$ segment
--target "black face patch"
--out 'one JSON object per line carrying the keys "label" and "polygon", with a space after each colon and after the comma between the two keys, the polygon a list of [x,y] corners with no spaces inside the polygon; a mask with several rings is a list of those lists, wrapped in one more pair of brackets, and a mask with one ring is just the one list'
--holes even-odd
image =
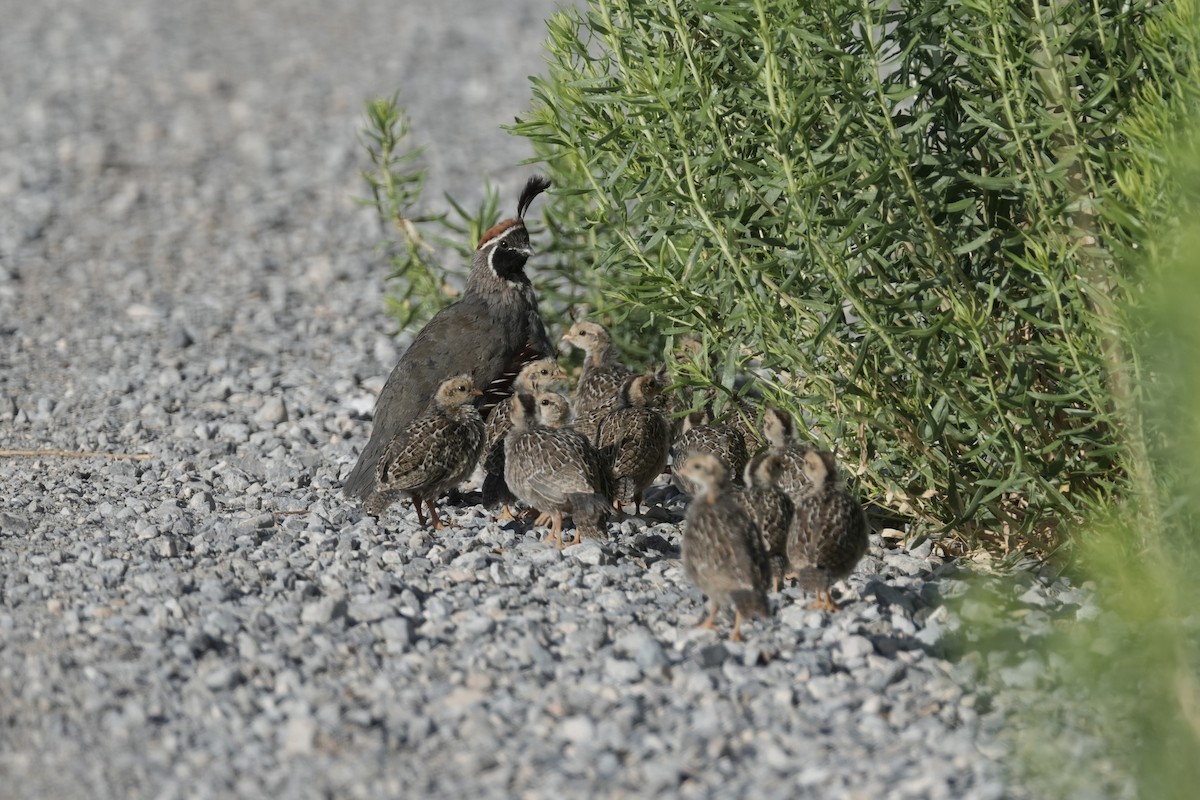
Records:
{"label": "black face patch", "polygon": [[497,276],[505,280],[514,281],[522,281],[526,280],[523,270],[530,253],[530,245],[528,235],[524,227],[512,229],[497,239],[489,256],[489,261],[493,270]]}

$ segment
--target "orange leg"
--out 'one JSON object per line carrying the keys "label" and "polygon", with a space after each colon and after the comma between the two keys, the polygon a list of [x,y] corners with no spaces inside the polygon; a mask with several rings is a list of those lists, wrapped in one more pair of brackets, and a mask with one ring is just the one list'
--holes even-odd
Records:
{"label": "orange leg", "polygon": [[424,516],[422,512],[422,499],[416,495],[413,495],[411,499],[418,518],[418,521],[421,527],[426,527],[427,524]]}
{"label": "orange leg", "polygon": [[709,629],[715,629],[716,625],[716,618],[718,611],[717,603],[710,602],[710,609],[709,613],[704,620],[700,623],[698,627]]}
{"label": "orange leg", "polygon": [[433,499],[427,499],[427,503],[431,518],[434,524],[434,530],[438,530],[447,525],[442,521],[437,512],[435,502]]}
{"label": "orange leg", "polygon": [[742,636],[740,628],[742,617],[741,612],[735,609],[735,619],[733,629],[730,638],[731,641],[739,642],[742,641]]}
{"label": "orange leg", "polygon": [[809,608],[831,612],[835,612],[840,609],[833,599],[828,589],[818,589],[816,592],[816,598],[808,606]]}
{"label": "orange leg", "polygon": [[553,514],[553,524],[552,528],[557,542],[557,547],[559,551],[562,551],[564,546],[562,532],[562,513],[556,510]]}

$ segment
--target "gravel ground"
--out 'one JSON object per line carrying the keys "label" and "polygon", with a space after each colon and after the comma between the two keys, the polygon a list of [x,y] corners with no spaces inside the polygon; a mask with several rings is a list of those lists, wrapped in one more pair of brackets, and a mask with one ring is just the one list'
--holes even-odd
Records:
{"label": "gravel ground", "polygon": [[[705,606],[678,564],[680,501],[661,491],[667,514],[624,521],[611,542],[551,550],[534,533],[496,525],[476,506],[455,511],[460,528],[434,535],[418,529],[407,506],[377,523],[339,496],[340,480],[367,439],[373,399],[403,346],[383,310],[385,268],[373,251],[380,237],[371,213],[355,204],[363,158],[355,138],[364,99],[400,90],[430,168],[429,195],[478,199],[486,176],[514,195],[528,173],[526,144],[498,130],[528,105],[527,75],[540,71],[545,1],[415,3],[350,0],[331,18],[327,4],[302,0],[10,2],[0,2],[0,198],[0,450],[102,451],[107,457],[0,457],[0,797],[644,797],[1000,798],[1030,796],[1010,768],[1022,709],[1054,672],[1032,644],[1058,621],[1099,613],[1087,593],[1030,572],[1011,579],[983,578],[920,547],[877,535],[836,616],[809,611],[794,588],[778,596],[775,618],[748,624],[743,644],[696,628]],[[1018,643],[999,652],[947,660],[996,604],[950,602],[982,581],[1009,605]],[[1094,741],[1081,739],[1079,755],[1105,763]],[[1111,774],[1093,797],[1129,787]],[[977,686],[982,667],[998,679]]]}

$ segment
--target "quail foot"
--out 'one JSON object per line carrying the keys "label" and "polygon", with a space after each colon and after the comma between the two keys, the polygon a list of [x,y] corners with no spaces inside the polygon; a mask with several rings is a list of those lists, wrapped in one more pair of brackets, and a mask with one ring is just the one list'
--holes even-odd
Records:
{"label": "quail foot", "polygon": [[861,502],[841,484],[833,455],[827,451],[811,450],[803,455],[803,468],[809,485],[794,501],[794,514],[787,541],[789,568],[797,577],[802,588],[817,595],[812,607],[833,611],[838,608],[829,593],[832,584],[850,574],[868,549],[868,526]]}
{"label": "quail foot", "polygon": [[635,513],[639,512],[644,490],[661,474],[666,466],[671,443],[671,426],[663,414],[652,405],[661,392],[662,384],[655,372],[628,377],[622,385],[618,407],[601,419],[597,434],[598,448],[610,465],[614,490],[614,503],[618,506],[631,501],[634,505]]}
{"label": "quail foot", "polygon": [[483,446],[484,422],[472,401],[481,394],[466,374],[443,381],[435,394],[433,407],[408,425],[389,441],[378,464],[374,490],[366,499],[367,512],[378,517],[401,495],[410,495],[421,526],[426,524],[422,509],[422,501],[427,504],[435,529],[443,524],[436,510],[435,501],[443,493],[455,487],[469,476],[473,470]]}
{"label": "quail foot", "polygon": [[549,538],[562,550],[562,517],[571,513],[576,523],[577,539],[583,535],[602,536],[611,499],[611,488],[605,465],[594,447],[580,433],[565,427],[547,427],[562,415],[563,397],[543,391],[537,395],[520,394],[512,406],[513,427],[505,437],[505,482],[515,497],[530,506],[541,510],[552,525]]}
{"label": "quail foot", "polygon": [[369,441],[345,481],[342,492],[348,497],[366,499],[374,493],[381,460],[390,442],[427,408],[439,383],[455,375],[466,374],[484,394],[477,402],[482,415],[510,391],[512,381],[525,362],[552,355],[554,351],[538,311],[535,293],[524,268],[532,252],[524,217],[533,199],[550,185],[546,179],[536,176],[528,181],[519,198],[516,217],[498,223],[481,237],[461,299],[437,313],[419,332],[390,374],[376,402],[373,427]]}
{"label": "quail foot", "polygon": [[703,627],[715,627],[716,613],[731,599],[735,607],[735,620],[731,638],[736,641],[741,639],[741,622],[743,617],[764,617],[770,614],[766,590],[770,577],[770,569],[760,534],[753,520],[733,498],[727,473],[719,461],[710,455],[694,455],[681,464],[681,472],[697,485],[698,490],[687,510],[682,541],[682,563],[689,578],[709,599],[709,613],[702,623]]}

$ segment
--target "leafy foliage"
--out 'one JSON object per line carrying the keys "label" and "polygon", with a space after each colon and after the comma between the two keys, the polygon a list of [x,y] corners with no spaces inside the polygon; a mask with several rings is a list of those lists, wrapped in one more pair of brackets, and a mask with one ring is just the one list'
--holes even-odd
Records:
{"label": "leafy foliage", "polygon": [[[384,234],[392,271],[388,278],[399,278],[399,293],[389,298],[389,310],[397,319],[401,327],[424,323],[443,306],[452,301],[465,280],[479,237],[499,219],[499,197],[489,186],[480,207],[474,214],[448,197],[455,216],[415,214],[424,186],[425,170],[419,166],[420,151],[403,147],[410,127],[396,96],[370,100],[366,109],[366,124],[362,131],[363,143],[372,165],[362,173],[372,195],[364,201],[376,209],[383,224],[391,230]],[[446,268],[441,264],[460,264],[459,268]]]}
{"label": "leafy foliage", "polygon": [[1126,485],[1130,473],[1121,412],[1139,366],[1123,343],[1120,304],[1136,274],[1123,256],[1146,228],[1138,207],[1121,209],[1112,177],[1130,156],[1118,124],[1145,101],[1148,81],[1169,94],[1184,70],[1177,30],[1155,25],[1170,9],[1155,2],[926,2],[761,0],[717,3],[593,0],[586,9],[564,9],[550,20],[549,76],[535,80],[535,105],[515,131],[534,140],[560,191],[547,211],[565,264],[598,309],[613,312],[625,337],[696,332],[714,353],[679,371],[684,380],[729,386],[738,370],[755,370],[767,395],[803,410],[814,438],[834,447],[874,499],[948,529],[991,533],[993,544],[1051,546],[1059,522],[1075,523],[1099,500]]}

